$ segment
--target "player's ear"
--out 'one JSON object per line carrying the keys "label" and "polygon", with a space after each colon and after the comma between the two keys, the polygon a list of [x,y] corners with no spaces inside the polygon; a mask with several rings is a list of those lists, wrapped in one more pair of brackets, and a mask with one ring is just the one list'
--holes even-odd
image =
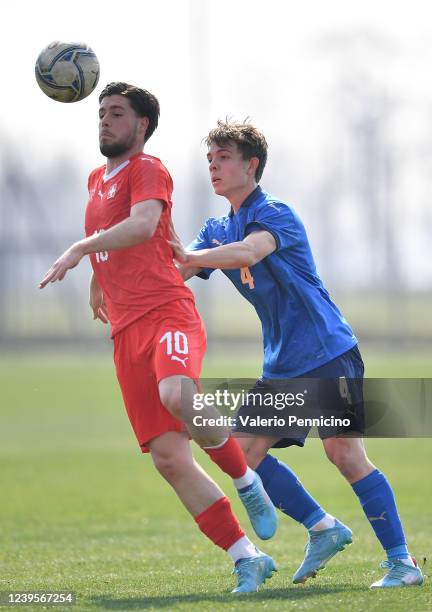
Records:
{"label": "player's ear", "polygon": [[259,159],[256,157],[252,157],[249,161],[248,169],[247,171],[248,175],[255,177],[257,168],[258,168],[259,164]]}
{"label": "player's ear", "polygon": [[148,128],[149,122],[149,118],[147,117],[141,117],[140,120],[140,128],[142,131],[144,137]]}

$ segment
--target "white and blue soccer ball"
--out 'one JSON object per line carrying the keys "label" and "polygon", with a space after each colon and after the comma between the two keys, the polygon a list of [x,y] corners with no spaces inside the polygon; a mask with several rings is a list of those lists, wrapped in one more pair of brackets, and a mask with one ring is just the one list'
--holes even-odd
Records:
{"label": "white and blue soccer ball", "polygon": [[54,100],[67,103],[76,102],[85,98],[95,89],[99,79],[100,68],[98,58],[90,47],[82,43],[67,43],[55,41],[42,50],[37,59],[35,67],[35,73],[37,82],[42,91],[49,97]]}

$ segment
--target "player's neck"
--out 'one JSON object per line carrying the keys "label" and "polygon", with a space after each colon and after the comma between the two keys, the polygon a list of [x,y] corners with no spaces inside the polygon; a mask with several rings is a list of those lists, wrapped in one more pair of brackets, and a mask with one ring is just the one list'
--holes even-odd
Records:
{"label": "player's neck", "polygon": [[254,184],[249,184],[243,188],[238,190],[230,194],[226,195],[227,198],[230,203],[233,210],[234,214],[237,214],[242,205],[250,194],[254,191],[258,184],[252,183]]}
{"label": "player's neck", "polygon": [[133,147],[127,151],[123,154],[116,157],[107,158],[106,165],[106,173],[108,174],[110,173],[127,160],[139,153],[143,152],[143,146],[138,145]]}

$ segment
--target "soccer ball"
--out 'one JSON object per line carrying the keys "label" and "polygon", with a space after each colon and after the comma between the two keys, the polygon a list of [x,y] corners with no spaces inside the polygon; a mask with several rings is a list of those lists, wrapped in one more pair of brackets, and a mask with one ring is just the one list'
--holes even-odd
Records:
{"label": "soccer ball", "polygon": [[55,41],[48,45],[38,56],[35,67],[35,73],[37,82],[42,91],[51,99],[61,102],[76,102],[85,98],[93,91],[97,84],[99,77],[99,62],[93,50],[84,43],[66,43]]}

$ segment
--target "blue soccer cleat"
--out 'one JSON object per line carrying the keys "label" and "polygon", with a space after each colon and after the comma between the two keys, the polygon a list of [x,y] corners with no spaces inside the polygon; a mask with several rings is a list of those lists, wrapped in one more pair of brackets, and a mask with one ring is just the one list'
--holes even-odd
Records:
{"label": "blue soccer cleat", "polygon": [[315,577],[318,571],[324,568],[327,562],[340,551],[344,550],[344,547],[352,543],[352,531],[338,520],[335,520],[335,527],[319,531],[309,531],[309,541],[305,547],[305,557],[301,565],[293,577],[293,583],[304,583],[309,577]]}
{"label": "blue soccer cleat", "polygon": [[272,577],[273,572],[277,570],[274,560],[269,556],[257,550],[257,555],[253,557],[241,559],[236,562],[233,572],[237,575],[238,585],[231,593],[243,593],[256,592],[263,583],[268,579]]}
{"label": "blue soccer cleat", "polygon": [[275,508],[264,488],[259,474],[255,474],[254,483],[245,489],[237,491],[241,500],[247,512],[253,528],[258,537],[264,540],[270,539],[275,534],[278,524],[278,520]]}
{"label": "blue soccer cleat", "polygon": [[373,583],[370,588],[372,589],[379,588],[386,588],[412,586],[419,586],[423,584],[424,580],[423,575],[420,568],[407,565],[400,560],[396,560],[392,561],[384,561],[380,564],[382,568],[388,568],[389,572],[381,579]]}

